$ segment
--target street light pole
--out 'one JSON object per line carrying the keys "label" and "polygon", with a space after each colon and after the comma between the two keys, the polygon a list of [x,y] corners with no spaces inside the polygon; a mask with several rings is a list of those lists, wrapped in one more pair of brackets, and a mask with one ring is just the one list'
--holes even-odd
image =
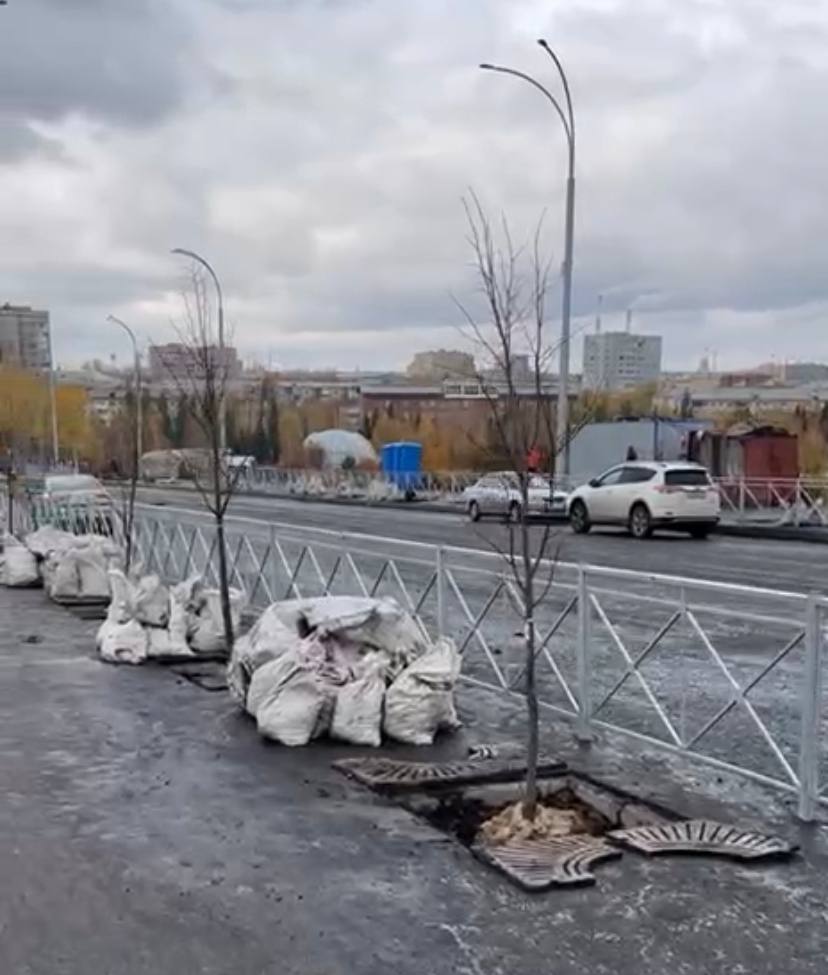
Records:
{"label": "street light pole", "polygon": [[135,441],[137,456],[136,462],[138,465],[143,454],[143,412],[140,358],[135,334],[125,322],[111,314],[107,316],[107,320],[119,326],[128,334],[133,348],[135,385],[136,407]]}
{"label": "street light pole", "polygon": [[575,186],[575,120],[569,84],[560,60],[544,39],[539,39],[538,43],[553,60],[562,83],[565,99],[565,109],[549,90],[530,75],[514,69],[485,63],[480,65],[481,69],[512,75],[528,83],[541,92],[551,104],[562,124],[566,135],[568,148],[568,172],[566,189],[564,255],[562,267],[562,319],[559,355],[559,372],[557,414],[557,442],[563,475],[568,476],[570,469],[569,420],[569,380],[572,284],[574,240]]}
{"label": "street light pole", "polygon": [[[223,293],[219,279],[215,271],[209,262],[196,252],[182,248],[174,248],[171,253],[188,257],[204,267],[211,277],[216,288],[218,305],[218,341],[220,365],[221,370],[226,370],[225,353],[224,314]],[[226,413],[226,384],[223,384],[221,399],[219,405],[220,448],[223,454],[227,448]]]}

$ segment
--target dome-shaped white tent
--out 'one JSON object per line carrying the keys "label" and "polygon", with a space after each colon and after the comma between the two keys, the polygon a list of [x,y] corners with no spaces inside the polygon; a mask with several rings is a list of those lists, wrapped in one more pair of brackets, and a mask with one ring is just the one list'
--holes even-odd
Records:
{"label": "dome-shaped white tent", "polygon": [[354,466],[364,463],[377,463],[377,456],[371,443],[363,436],[354,432],[337,429],[330,429],[309,434],[303,444],[306,453],[311,451],[321,453],[323,467],[330,468],[346,466]]}

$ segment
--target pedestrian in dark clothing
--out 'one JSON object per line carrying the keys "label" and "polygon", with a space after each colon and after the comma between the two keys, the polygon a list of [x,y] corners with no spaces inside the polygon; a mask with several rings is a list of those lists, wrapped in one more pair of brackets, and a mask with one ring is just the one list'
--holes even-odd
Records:
{"label": "pedestrian in dark clothing", "polygon": [[637,452],[633,446],[631,445],[627,447],[626,460],[629,462],[638,460],[638,456]]}

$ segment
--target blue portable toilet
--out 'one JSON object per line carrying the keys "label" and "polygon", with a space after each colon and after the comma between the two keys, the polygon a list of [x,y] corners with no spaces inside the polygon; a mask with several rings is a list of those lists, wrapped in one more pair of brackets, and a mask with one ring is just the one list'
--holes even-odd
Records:
{"label": "blue portable toilet", "polygon": [[419,442],[406,441],[386,444],[381,447],[381,467],[384,477],[409,496],[413,495],[420,482],[422,455],[422,446]]}

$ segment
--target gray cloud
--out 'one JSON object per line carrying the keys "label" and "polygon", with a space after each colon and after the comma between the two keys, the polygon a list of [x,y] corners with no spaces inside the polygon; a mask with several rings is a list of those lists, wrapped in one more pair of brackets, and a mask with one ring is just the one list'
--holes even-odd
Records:
{"label": "gray cloud", "polygon": [[153,0],[17,0],[2,12],[2,29],[0,33],[0,59],[3,65],[3,78],[0,87],[0,113],[32,120],[52,121],[71,113],[81,113],[118,125],[149,125],[168,113],[182,98],[187,85],[186,70],[191,36],[173,1]]}
{"label": "gray cloud", "polygon": [[484,75],[475,66],[485,59],[521,67],[554,84],[553,67],[533,41],[543,33],[555,42],[569,69],[579,119],[575,310],[586,321],[603,291],[608,318],[636,300],[641,327],[664,330],[668,361],[692,364],[711,343],[748,362],[772,354],[774,322],[783,323],[792,355],[828,355],[818,316],[828,309],[828,283],[822,265],[828,222],[822,161],[827,151],[828,6],[793,0],[781,6],[768,0],[576,0],[554,9],[541,0],[464,0],[387,6],[370,0],[270,2],[247,0],[17,0],[0,12],[1,116],[11,121],[0,140],[0,212],[7,235],[0,243],[0,296],[52,305],[60,354],[89,357],[102,339],[97,323],[113,310],[156,338],[167,333],[183,266],[168,255],[171,246],[190,246],[208,254],[222,274],[240,346],[292,362],[390,365],[404,362],[414,348],[451,341],[458,318],[449,293],[468,298],[473,288],[460,197],[473,185],[493,214],[505,211],[519,240],[526,237],[546,207],[546,245],[555,262],[560,262],[565,161],[562,133],[541,97],[514,80]]}

